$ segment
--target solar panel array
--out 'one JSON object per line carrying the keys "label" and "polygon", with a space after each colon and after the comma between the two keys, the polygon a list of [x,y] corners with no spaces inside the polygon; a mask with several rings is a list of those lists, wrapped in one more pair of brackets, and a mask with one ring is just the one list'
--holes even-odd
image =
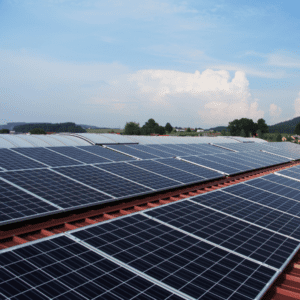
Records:
{"label": "solar panel array", "polygon": [[[300,231],[300,167],[294,167],[280,172],[194,197],[120,218],[74,230],[67,233],[0,251],[0,298],[11,299],[210,299],[258,299],[299,249]],[[209,145],[183,144],[179,145],[115,145],[111,150],[96,146],[0,149],[3,154],[0,164],[0,225],[63,211],[117,200],[221,177],[221,172],[233,174],[289,161],[288,158],[259,151],[235,152]]]}

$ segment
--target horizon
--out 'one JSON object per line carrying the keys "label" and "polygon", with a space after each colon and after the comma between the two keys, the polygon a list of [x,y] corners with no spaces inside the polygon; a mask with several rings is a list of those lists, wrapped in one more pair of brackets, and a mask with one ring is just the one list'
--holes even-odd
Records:
{"label": "horizon", "polygon": [[226,125],[230,121],[244,117],[255,120],[263,117],[269,126],[289,120],[300,115],[300,66],[299,47],[297,37],[300,33],[299,1],[284,2],[277,0],[267,3],[230,0],[196,1],[149,0],[146,4],[134,0],[105,2],[74,0],[55,1],[19,0],[5,0],[0,2],[0,75],[1,123],[16,122],[21,119],[28,123],[42,119],[46,122],[62,123],[71,118],[77,124],[89,124],[90,126],[124,128],[126,122],[134,121],[143,124],[151,117],[163,126],[168,122],[178,127],[209,128]]}

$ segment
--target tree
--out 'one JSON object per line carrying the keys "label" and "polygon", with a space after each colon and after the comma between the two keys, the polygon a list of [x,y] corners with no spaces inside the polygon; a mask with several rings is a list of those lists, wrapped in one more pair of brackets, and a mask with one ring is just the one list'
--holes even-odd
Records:
{"label": "tree", "polygon": [[10,132],[10,130],[8,129],[1,129],[0,132],[2,134],[9,134]]}
{"label": "tree", "polygon": [[282,140],[282,136],[279,132],[276,137],[276,141],[279,142],[283,141]]}
{"label": "tree", "polygon": [[257,132],[258,137],[261,139],[263,139],[264,135],[261,129],[258,129]]}
{"label": "tree", "polygon": [[189,126],[186,131],[187,132],[191,132],[191,130]]}
{"label": "tree", "polygon": [[46,134],[46,133],[43,129],[39,128],[35,128],[29,131],[31,135],[32,134]]}
{"label": "tree", "polygon": [[242,137],[246,137],[246,133],[244,129],[242,129],[240,135]]}
{"label": "tree", "polygon": [[124,133],[126,135],[140,135],[141,133],[141,129],[139,125],[139,123],[133,122],[127,122],[125,126]]}
{"label": "tree", "polygon": [[221,132],[222,137],[223,136],[226,136],[226,132],[224,128]]}
{"label": "tree", "polygon": [[231,135],[234,136],[239,136],[237,135],[241,134],[241,130],[243,129],[246,135],[244,136],[249,136],[250,132],[252,136],[254,134],[255,134],[257,129],[257,125],[252,119],[242,118],[240,119],[235,119],[234,121],[230,122],[229,121],[228,130],[229,130]]}
{"label": "tree", "polygon": [[288,142],[291,142],[292,140],[291,136],[288,136],[287,139]]}
{"label": "tree", "polygon": [[295,134],[300,135],[300,123],[298,123],[295,128],[294,132]]}
{"label": "tree", "polygon": [[170,133],[171,131],[172,133],[173,128],[170,123],[167,123],[165,126],[165,131]]}
{"label": "tree", "polygon": [[267,123],[266,125],[264,118],[263,120],[262,118],[258,120],[257,123],[257,130],[261,130],[262,134],[267,133],[269,133],[269,129]]}
{"label": "tree", "polygon": [[157,123],[156,124],[155,120],[151,118],[151,119],[147,120],[149,121],[145,123],[141,129],[141,133],[144,135],[149,135],[154,133],[157,134],[165,134],[165,127],[161,126]]}

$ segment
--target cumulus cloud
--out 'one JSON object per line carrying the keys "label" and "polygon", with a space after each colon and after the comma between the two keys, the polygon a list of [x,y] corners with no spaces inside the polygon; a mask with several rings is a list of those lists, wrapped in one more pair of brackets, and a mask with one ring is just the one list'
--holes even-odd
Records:
{"label": "cumulus cloud", "polygon": [[300,115],[300,91],[296,100],[295,98],[294,106],[295,110],[295,114],[294,117],[299,117]]}
{"label": "cumulus cloud", "polygon": [[282,111],[282,109],[275,104],[271,104],[270,107],[269,111],[271,116],[273,117],[277,117],[281,115]]}
{"label": "cumulus cloud", "polygon": [[249,83],[244,72],[237,71],[231,81],[230,73],[227,70],[215,71],[208,69],[201,73],[197,71],[194,73],[187,73],[169,70],[147,70],[139,71],[132,75],[128,78],[131,84],[137,84],[140,98],[147,98],[150,105],[153,104],[169,109],[174,112],[177,110],[177,116],[181,112],[185,119],[195,119],[200,117],[202,124],[226,124],[236,118],[246,117],[256,120],[263,117],[264,112],[258,109],[258,104],[257,99],[252,99],[249,87]]}

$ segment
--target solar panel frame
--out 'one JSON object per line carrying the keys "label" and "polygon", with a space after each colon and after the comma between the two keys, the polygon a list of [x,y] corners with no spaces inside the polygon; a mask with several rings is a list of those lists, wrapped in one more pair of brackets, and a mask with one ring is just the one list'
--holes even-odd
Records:
{"label": "solar panel frame", "polygon": [[[245,259],[216,247],[161,224],[139,214],[135,214],[108,221],[90,226],[90,228],[74,230],[71,234],[110,256],[168,285],[197,299],[204,295],[203,299],[226,299],[234,295],[240,300],[253,299],[259,294],[266,284],[272,280],[276,271]],[[229,278],[235,281],[235,289],[224,283],[229,281],[233,283]]]}
{"label": "solar panel frame", "polygon": [[133,157],[141,159],[150,159],[159,158],[158,156],[135,149],[125,145],[110,145],[105,147],[112,150],[112,151],[116,151],[122,153],[124,153]]}
{"label": "solar panel frame", "polygon": [[61,154],[65,155],[80,162],[87,164],[104,163],[110,162],[112,161],[104,158],[85,151],[77,147],[70,146],[66,146],[64,147],[50,147],[48,148],[60,154]]}
{"label": "solar panel frame", "polygon": [[83,163],[55,152],[43,147],[35,147],[33,148],[16,148],[13,150],[28,157],[29,157],[48,165],[52,167],[63,166],[78,165],[82,165]]}
{"label": "solar panel frame", "polygon": [[141,151],[157,156],[157,158],[168,158],[173,157],[173,155],[169,153],[165,152],[162,151],[154,148],[149,147],[146,145],[138,145],[135,144],[131,145],[125,145],[128,147],[136,149],[140,151]]}
{"label": "solar panel frame", "polygon": [[179,156],[189,156],[183,151],[176,150],[174,149],[166,146],[169,144],[147,144],[147,146],[152,148],[167,152],[173,155],[174,157]]}

